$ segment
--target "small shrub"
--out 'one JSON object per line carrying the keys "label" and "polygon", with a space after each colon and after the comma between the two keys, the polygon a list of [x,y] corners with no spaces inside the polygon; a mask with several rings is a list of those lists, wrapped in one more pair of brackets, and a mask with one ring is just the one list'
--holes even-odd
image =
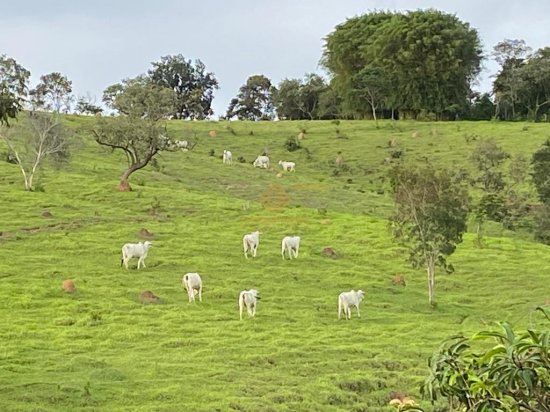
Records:
{"label": "small shrub", "polygon": [[161,172],[162,168],[157,159],[156,158],[152,158],[150,162],[150,164],[154,171]]}
{"label": "small shrub", "polygon": [[339,128],[336,128],[336,138],[341,139],[348,139],[347,135],[341,132]]}
{"label": "small shrub", "polygon": [[159,215],[162,210],[161,203],[159,199],[155,196],[153,199],[153,200],[150,205],[151,205],[150,209],[148,211],[149,214],[152,215]]}
{"label": "small shrub", "polygon": [[251,130],[249,133],[249,135],[253,136],[254,134],[255,133]]}
{"label": "small shrub", "polygon": [[17,160],[14,154],[10,152],[6,152],[5,154],[4,152],[5,157],[5,161],[8,163],[13,164],[18,164]]}
{"label": "small shrub", "polygon": [[287,139],[284,145],[284,147],[288,150],[286,151],[292,152],[301,149],[301,145],[298,140],[294,137],[291,137]]}
{"label": "small shrub", "polygon": [[242,156],[239,156],[237,159],[238,162],[241,163],[246,163],[246,159]]}
{"label": "small shrub", "polygon": [[45,188],[44,187],[40,181],[39,181],[35,183],[33,188],[32,191],[35,192],[45,192]]}
{"label": "small shrub", "polygon": [[336,119],[334,120],[332,120],[331,123],[336,125],[336,126],[340,125],[340,120]]}
{"label": "small shrub", "polygon": [[209,156],[213,157],[215,155],[215,151],[214,149],[210,149],[208,153]]}
{"label": "small shrub", "polygon": [[403,154],[402,150],[398,150],[393,150],[390,154],[391,158],[395,159],[399,159],[401,158]]}

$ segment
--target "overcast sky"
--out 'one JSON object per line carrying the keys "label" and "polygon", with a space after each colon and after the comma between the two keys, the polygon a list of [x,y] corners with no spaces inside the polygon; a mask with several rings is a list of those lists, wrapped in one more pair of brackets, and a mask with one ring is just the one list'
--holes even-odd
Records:
{"label": "overcast sky", "polygon": [[[92,94],[100,104],[103,90],[110,85],[146,72],[161,56],[179,54],[189,59],[200,59],[219,81],[220,89],[216,91],[213,106],[216,116],[224,114],[230,100],[250,75],[263,74],[277,84],[284,78],[301,78],[309,72],[323,73],[318,65],[326,35],[348,18],[375,10],[407,10],[436,8],[455,15],[477,29],[487,56],[495,44],[504,39],[522,39],[535,50],[550,45],[550,0],[373,0],[369,1],[337,0],[238,0],[228,1],[200,0],[196,1],[180,0],[97,0],[93,1],[28,0],[7,6],[0,0],[0,53],[14,58],[32,73],[31,82],[35,85],[40,75],[58,71],[73,81],[74,92],[78,95]],[[490,75],[496,71],[495,63],[487,59],[478,90],[488,91],[490,87]]]}

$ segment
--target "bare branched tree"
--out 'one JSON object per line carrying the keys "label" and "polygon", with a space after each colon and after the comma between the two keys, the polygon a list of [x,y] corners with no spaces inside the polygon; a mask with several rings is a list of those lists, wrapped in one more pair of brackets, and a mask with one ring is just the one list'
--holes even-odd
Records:
{"label": "bare branched tree", "polygon": [[0,129],[0,137],[7,144],[10,154],[14,159],[21,171],[24,180],[25,190],[32,191],[34,187],[34,180],[38,170],[41,165],[46,158],[52,158],[55,162],[62,163],[68,159],[69,150],[68,145],[68,137],[66,129],[62,126],[58,118],[48,113],[37,112],[33,113],[27,113],[15,127]]}

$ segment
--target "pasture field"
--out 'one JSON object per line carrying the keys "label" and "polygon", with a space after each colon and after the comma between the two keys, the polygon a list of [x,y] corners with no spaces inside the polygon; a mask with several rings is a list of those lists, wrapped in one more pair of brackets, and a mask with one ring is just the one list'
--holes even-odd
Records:
{"label": "pasture field", "polygon": [[[428,123],[408,122],[358,122],[170,122],[169,135],[198,142],[192,151],[161,154],[157,162],[131,176],[132,192],[116,192],[117,181],[125,166],[124,155],[97,146],[87,131],[93,119],[70,115],[65,121],[75,129],[76,150],[69,165],[59,171],[48,166],[40,173],[40,191],[24,192],[18,167],[1,160],[0,164],[0,411],[393,411],[388,402],[396,392],[414,397],[426,411],[446,410],[444,401],[434,407],[420,399],[419,386],[427,375],[427,360],[445,338],[458,333],[470,334],[505,319],[520,329],[545,325],[533,309],[549,299],[550,248],[532,241],[530,234],[507,231],[489,224],[485,248],[476,247],[474,233],[468,233],[451,258],[456,270],[452,275],[437,271],[435,310],[428,305],[426,274],[407,265],[405,253],[391,240],[387,218],[393,209],[387,176],[392,151],[401,150],[405,161],[424,162],[426,158],[438,165],[472,170],[468,157],[478,139],[492,137],[510,153],[529,157],[550,134],[548,124],[473,122]],[[127,242],[138,242],[141,227],[155,233],[145,269],[136,270],[136,258],[127,270],[120,267],[120,247]],[[352,288],[366,290],[360,317],[337,321],[337,295]],[[258,288],[262,297],[255,318],[238,320],[237,297],[242,289]],[[204,281],[203,302],[189,303],[180,282],[183,273],[199,271]],[[281,260],[280,238],[294,234],[303,237],[298,260]],[[258,228],[262,232],[257,259],[244,260],[241,236]],[[251,161],[266,148],[272,160],[272,170],[253,169]],[[287,152],[283,143],[306,129],[301,151]],[[296,161],[296,172],[277,177],[279,159]],[[159,304],[142,304],[137,295],[149,289],[162,299]],[[62,292],[61,283],[70,277],[78,289],[73,295]],[[224,148],[233,151],[233,166],[223,165],[220,156]],[[341,150],[346,166],[342,172],[335,171],[334,158]],[[340,254],[338,259],[326,258],[322,248],[331,246]],[[392,285],[391,278],[403,274],[407,286]]]}

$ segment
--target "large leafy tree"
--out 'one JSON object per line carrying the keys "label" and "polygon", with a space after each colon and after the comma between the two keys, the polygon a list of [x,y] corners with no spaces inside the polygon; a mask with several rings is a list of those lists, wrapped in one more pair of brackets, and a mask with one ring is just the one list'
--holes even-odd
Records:
{"label": "large leafy tree", "polygon": [[148,75],[152,82],[159,85],[173,90],[177,96],[177,100],[175,101],[172,115],[177,118],[186,119],[203,119],[213,114],[212,105],[214,90],[218,89],[218,82],[213,73],[207,71],[204,63],[198,59],[193,62],[180,54],[161,57],[161,61],[152,63],[153,68],[148,71]]}
{"label": "large leafy tree", "polygon": [[384,105],[385,101],[388,97],[391,89],[388,79],[383,70],[375,67],[367,66],[352,78],[353,89],[349,95],[353,97],[352,101],[355,108],[359,108],[361,112],[365,112],[364,104],[367,103],[371,110],[372,116],[378,127],[377,116],[377,110]]}
{"label": "large leafy tree", "polygon": [[481,45],[477,31],[453,15],[430,9],[402,13],[374,12],[350,19],[336,28],[326,39],[322,62],[333,77],[333,85],[344,100],[344,109],[351,112],[357,107],[354,79],[361,71],[368,68],[379,70],[392,86],[385,100],[386,106],[414,116],[423,110],[442,116],[464,105],[471,91],[470,86],[480,70],[482,55]]}
{"label": "large leafy tree", "polygon": [[15,60],[4,55],[0,55],[0,125],[4,124],[9,125],[9,120],[16,118],[17,114],[21,110],[27,94],[28,82],[30,75],[29,71],[19,64]]}
{"label": "large leafy tree", "polygon": [[547,139],[541,146],[532,156],[531,160],[532,168],[531,176],[540,200],[542,204],[536,214],[535,238],[545,244],[550,244],[550,139]]}
{"label": "large leafy tree", "polygon": [[484,222],[488,219],[499,222],[503,221],[508,212],[505,203],[504,191],[506,184],[503,172],[500,170],[503,163],[511,156],[500,147],[494,139],[484,139],[478,143],[470,155],[470,159],[476,167],[478,174],[473,182],[482,192],[482,194],[475,207],[475,217],[477,225],[477,237],[478,245],[482,246],[482,231]]}
{"label": "large leafy tree", "polygon": [[124,81],[123,84],[114,85],[107,88],[104,93],[104,99],[111,107],[119,112],[119,116],[112,118],[98,118],[93,131],[97,143],[115,150],[121,150],[127,157],[127,167],[121,176],[119,190],[131,190],[128,180],[131,174],[145,167],[160,152],[164,150],[170,150],[174,147],[171,141],[166,135],[165,119],[172,113],[177,96],[173,90],[153,83],[144,76]]}
{"label": "large leafy tree", "polygon": [[304,80],[296,79],[285,79],[279,83],[278,87],[273,90],[273,101],[278,115],[280,119],[292,120],[305,119],[311,120],[327,117],[321,105],[322,94],[327,91],[328,86],[322,77],[313,73],[305,74]]}
{"label": "large leafy tree", "polygon": [[391,172],[391,180],[395,203],[395,212],[391,218],[395,239],[408,249],[410,261],[414,267],[422,267],[426,269],[428,281],[429,301],[431,305],[435,305],[435,274],[436,266],[440,266],[449,271],[453,271],[453,266],[447,262],[447,258],[455,251],[457,244],[462,243],[462,235],[467,230],[468,196],[467,188],[460,179],[455,178],[445,170],[437,170],[430,166],[415,168],[403,166],[397,166]]}
{"label": "large leafy tree", "polygon": [[249,77],[244,85],[240,87],[237,97],[232,99],[226,113],[226,118],[229,119],[236,116],[239,120],[261,120],[272,119],[274,115],[273,110],[273,104],[272,97],[273,87],[270,79],[263,75],[254,75]]}
{"label": "large leafy tree", "polygon": [[547,139],[532,156],[531,163],[533,168],[532,175],[533,182],[537,191],[539,198],[541,202],[550,205],[550,139]]}
{"label": "large leafy tree", "polygon": [[527,46],[524,40],[512,39],[506,39],[494,45],[492,55],[495,60],[502,67],[497,74],[493,83],[493,92],[495,96],[496,110],[495,117],[505,120],[515,119],[516,115],[519,91],[524,87],[524,80],[520,74],[520,70],[525,60],[531,52],[531,48]]}
{"label": "large leafy tree", "polygon": [[520,85],[522,86],[517,92],[519,102],[526,108],[528,118],[535,121],[539,120],[542,113],[550,114],[550,47],[540,49],[535,53],[522,65],[519,71],[519,76],[521,80]]}
{"label": "large leafy tree", "polygon": [[69,111],[72,98],[72,81],[70,80],[64,75],[58,72],[55,72],[40,76],[40,81],[36,88],[30,91],[31,102],[34,108],[60,113],[62,111]]}
{"label": "large leafy tree", "polygon": [[298,102],[300,98],[300,89],[302,85],[301,81],[298,79],[283,79],[278,85],[273,94],[274,105],[279,119],[284,120],[298,120],[303,118],[303,113],[299,106]]}

